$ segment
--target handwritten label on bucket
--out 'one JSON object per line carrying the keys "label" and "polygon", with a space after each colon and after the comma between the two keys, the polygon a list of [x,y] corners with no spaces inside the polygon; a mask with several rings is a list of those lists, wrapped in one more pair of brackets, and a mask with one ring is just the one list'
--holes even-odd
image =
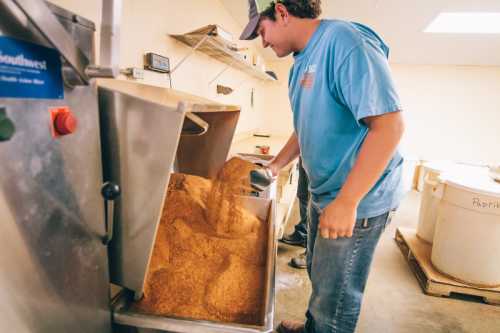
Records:
{"label": "handwritten label on bucket", "polygon": [[488,209],[500,209],[500,201],[485,201],[480,199],[480,198],[475,197],[472,199],[472,203],[473,207],[477,208]]}

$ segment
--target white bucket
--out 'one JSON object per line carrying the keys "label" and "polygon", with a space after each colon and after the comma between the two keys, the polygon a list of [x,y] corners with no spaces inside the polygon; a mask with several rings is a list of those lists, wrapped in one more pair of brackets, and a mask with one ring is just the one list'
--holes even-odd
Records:
{"label": "white bucket", "polygon": [[485,167],[481,167],[457,163],[449,161],[435,161],[431,162],[427,162],[422,165],[421,174],[424,177],[422,190],[418,224],[417,227],[417,236],[422,240],[432,245],[433,241],[436,221],[437,217],[440,198],[433,196],[433,192],[435,192],[436,188],[439,184],[439,176],[443,173],[458,175],[462,174],[479,173],[484,173],[488,171]]}
{"label": "white bucket", "polygon": [[431,180],[436,179],[437,181],[438,176],[443,172],[451,170],[457,168],[457,163],[447,160],[437,160],[433,161],[429,161],[421,163],[420,171],[418,176],[417,185],[417,191],[422,192],[424,188],[427,177],[430,173]]}
{"label": "white bucket", "polygon": [[417,190],[420,186],[421,199],[418,224],[417,227],[417,236],[426,242],[432,244],[434,235],[435,225],[437,217],[437,211],[440,199],[434,196],[433,193],[438,185],[440,174],[444,171],[449,171],[457,167],[456,163],[449,161],[436,161],[432,162],[426,162],[422,164],[419,176],[420,178],[417,186]]}
{"label": "white bucket", "polygon": [[431,259],[433,265],[441,272],[459,281],[475,285],[479,287],[495,287],[500,286],[500,185],[492,180],[486,172],[478,172],[472,175],[461,176],[453,175],[443,175],[434,193],[440,200],[438,217],[436,224]]}
{"label": "white bucket", "polygon": [[434,173],[429,173],[426,177],[422,194],[420,206],[419,217],[417,228],[417,237],[432,245],[435,231],[435,224],[437,217],[438,209],[440,198],[433,195],[439,185],[438,177]]}

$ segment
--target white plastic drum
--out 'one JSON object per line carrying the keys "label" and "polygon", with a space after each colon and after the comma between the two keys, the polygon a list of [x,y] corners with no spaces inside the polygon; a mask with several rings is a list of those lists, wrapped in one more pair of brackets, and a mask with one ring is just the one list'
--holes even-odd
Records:
{"label": "white plastic drum", "polygon": [[451,170],[457,166],[457,163],[447,160],[437,160],[433,161],[430,161],[422,163],[418,177],[416,188],[417,186],[417,191],[422,192],[424,189],[425,183],[425,179],[429,176],[431,180],[437,180],[438,177],[442,172]]}
{"label": "white plastic drum", "polygon": [[418,224],[417,227],[417,236],[422,240],[432,245],[434,236],[435,224],[437,217],[437,211],[440,199],[432,195],[438,184],[440,174],[444,171],[449,171],[457,167],[456,163],[449,161],[435,161],[433,162],[426,162],[422,164],[419,182],[417,183],[424,185],[417,185],[417,189],[420,186],[420,190],[422,194],[421,199]]}
{"label": "white plastic drum", "polygon": [[428,243],[432,244],[435,230],[435,226],[440,198],[433,196],[433,192],[435,192],[439,183],[438,178],[429,174],[426,178],[424,186],[422,193],[421,200],[419,215],[419,219],[417,227],[417,236],[422,240]]}
{"label": "white plastic drum", "polygon": [[433,162],[427,162],[422,165],[422,174],[424,178],[424,183],[422,191],[418,223],[417,228],[417,236],[422,240],[428,243],[432,244],[433,242],[435,227],[440,199],[433,195],[439,183],[439,177],[442,173],[453,174],[483,173],[487,172],[487,168],[456,163],[449,161],[437,161]]}
{"label": "white plastic drum", "polygon": [[441,272],[459,281],[481,287],[500,287],[500,185],[490,178],[487,172],[478,172],[473,175],[459,176],[443,175],[435,193],[437,197],[441,198],[435,232],[431,258],[432,264]]}

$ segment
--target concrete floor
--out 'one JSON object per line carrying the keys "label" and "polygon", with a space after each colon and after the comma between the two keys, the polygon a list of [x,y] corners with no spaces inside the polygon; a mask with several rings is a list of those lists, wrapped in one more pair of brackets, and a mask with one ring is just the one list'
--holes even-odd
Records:
{"label": "concrete floor", "polygon": [[[500,333],[500,306],[493,306],[471,300],[466,300],[428,296],[423,293],[418,283],[393,239],[397,227],[416,227],[420,202],[420,194],[411,191],[405,198],[393,221],[384,234],[378,246],[366,290],[357,332],[362,333],[431,333],[435,332],[446,333]],[[276,296],[275,327],[283,319],[303,320],[308,301],[310,286],[306,271],[292,268],[288,266],[289,259],[304,250],[280,243],[278,253]],[[293,225],[288,225],[287,231],[293,230]],[[293,213],[298,217],[298,209]],[[292,217],[291,221],[297,220]]]}

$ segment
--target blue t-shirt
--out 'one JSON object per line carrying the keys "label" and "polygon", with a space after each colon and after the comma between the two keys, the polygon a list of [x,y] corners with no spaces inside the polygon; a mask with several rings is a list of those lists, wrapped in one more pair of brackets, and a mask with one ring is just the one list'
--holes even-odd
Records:
{"label": "blue t-shirt", "polygon": [[[305,48],[300,52],[294,54],[294,64],[290,71],[289,84],[289,96],[293,113],[294,128],[298,137],[304,168],[309,178],[309,189],[312,195],[313,204],[323,209],[336,197],[356,161],[360,149],[369,130],[362,120],[363,118],[402,110],[391,75],[387,59],[389,50],[379,36],[369,28],[360,24],[336,20],[322,20]],[[357,218],[367,218],[377,216],[397,207],[402,195],[401,175],[403,159],[399,152],[396,152],[380,179],[358,205]]]}

